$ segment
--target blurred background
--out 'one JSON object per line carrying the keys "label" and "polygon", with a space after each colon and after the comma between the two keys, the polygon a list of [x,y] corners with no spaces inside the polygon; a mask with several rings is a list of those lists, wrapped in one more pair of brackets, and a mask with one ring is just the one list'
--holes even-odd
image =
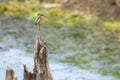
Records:
{"label": "blurred background", "polygon": [[[38,13],[41,13],[48,17],[44,17],[42,22],[41,29],[42,38],[47,41],[48,41],[49,55],[50,62],[65,63],[63,64],[69,63],[70,65],[78,67],[79,69],[91,71],[91,70],[96,72],[103,76],[111,76],[116,78],[112,80],[120,80],[120,0],[0,0],[0,52],[0,56],[2,56],[4,51],[5,52],[10,50],[19,49],[20,51],[24,51],[25,54],[30,55],[34,53],[34,41],[35,33],[38,28],[33,23]],[[72,79],[75,80],[82,80],[80,79]]]}

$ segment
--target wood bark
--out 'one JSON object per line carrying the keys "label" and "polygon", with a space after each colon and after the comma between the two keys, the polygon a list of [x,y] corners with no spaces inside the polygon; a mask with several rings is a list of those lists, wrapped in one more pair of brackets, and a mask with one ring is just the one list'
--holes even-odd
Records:
{"label": "wood bark", "polygon": [[[34,60],[34,66],[33,73],[29,72],[27,69],[26,65],[24,65],[24,79],[22,80],[53,80],[52,76],[50,72],[49,64],[48,59],[48,49],[47,42],[42,41],[40,35],[40,31],[39,29],[36,33],[35,45]],[[14,80],[14,71],[12,69],[8,68],[6,71],[6,80]]]}
{"label": "wood bark", "polygon": [[40,35],[40,31],[38,30],[36,33],[35,49],[34,56],[34,66],[33,73],[29,72],[26,67],[26,65],[24,65],[24,80],[53,80],[52,75],[51,75],[48,61],[48,49],[47,42],[43,42],[41,39]]}
{"label": "wood bark", "polygon": [[8,66],[6,72],[6,76],[5,80],[14,80],[14,70],[9,67]]}
{"label": "wood bark", "polygon": [[51,75],[48,61],[48,49],[47,42],[43,42],[41,39],[40,35],[40,31],[38,30],[36,34],[35,50],[34,63],[34,75],[36,79],[37,80],[53,80],[52,75]]}
{"label": "wood bark", "polygon": [[115,1],[118,7],[119,6],[120,8],[120,0],[115,0]]}

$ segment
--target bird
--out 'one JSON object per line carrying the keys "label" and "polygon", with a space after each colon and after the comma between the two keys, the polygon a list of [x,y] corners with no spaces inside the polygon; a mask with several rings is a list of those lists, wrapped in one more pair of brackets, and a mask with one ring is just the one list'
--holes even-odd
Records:
{"label": "bird", "polygon": [[38,26],[39,28],[40,31],[40,27],[42,20],[42,16],[45,16],[43,14],[39,13],[38,14],[34,21],[34,24]]}

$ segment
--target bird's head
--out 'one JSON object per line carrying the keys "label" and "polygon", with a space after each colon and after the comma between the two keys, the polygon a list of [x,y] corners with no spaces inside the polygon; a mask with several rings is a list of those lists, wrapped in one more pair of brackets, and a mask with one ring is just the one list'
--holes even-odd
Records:
{"label": "bird's head", "polygon": [[38,16],[45,16],[43,14],[39,13],[38,12]]}
{"label": "bird's head", "polygon": [[40,13],[38,13],[38,16],[42,16],[48,18],[46,16]]}

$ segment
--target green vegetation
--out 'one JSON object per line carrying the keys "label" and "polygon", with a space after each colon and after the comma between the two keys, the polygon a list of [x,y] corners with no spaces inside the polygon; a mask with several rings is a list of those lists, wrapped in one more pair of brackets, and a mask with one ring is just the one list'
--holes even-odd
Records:
{"label": "green vegetation", "polygon": [[3,42],[3,39],[0,38],[0,42]]}
{"label": "green vegetation", "polygon": [[[77,14],[72,11],[68,10],[64,11],[63,10],[62,8],[44,8],[44,3],[40,3],[35,0],[25,0],[25,2],[24,3],[15,1],[10,1],[7,3],[0,3],[0,15],[9,16],[13,17],[14,19],[18,18],[23,19],[25,18],[29,20],[33,20],[36,16],[38,12],[41,12],[47,16],[49,18],[44,18],[43,29],[42,27],[43,32],[42,33],[49,42],[49,52],[52,54],[57,54],[64,55],[59,60],[59,61],[69,63],[79,67],[86,70],[95,69],[103,75],[112,75],[116,77],[120,77],[120,65],[118,65],[120,62],[120,20],[112,17],[103,17],[91,15],[84,14]],[[31,54],[29,53],[34,53],[30,50],[26,50],[26,53]],[[1,43],[3,41],[1,40],[0,40]],[[45,36],[48,35],[49,33],[49,36]]]}
{"label": "green vegetation", "polygon": [[28,49],[27,51],[26,49],[26,53],[29,54],[33,54],[33,51]]}

